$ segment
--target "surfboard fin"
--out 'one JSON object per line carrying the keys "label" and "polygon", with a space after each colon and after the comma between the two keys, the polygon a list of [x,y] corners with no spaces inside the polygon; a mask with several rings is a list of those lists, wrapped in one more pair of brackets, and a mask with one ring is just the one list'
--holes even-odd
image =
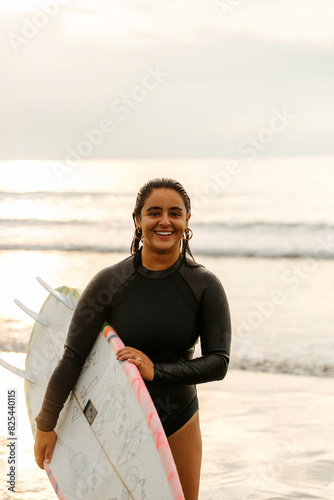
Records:
{"label": "surfboard fin", "polygon": [[52,295],[59,301],[69,308],[69,309],[73,310],[74,308],[73,302],[70,295],[64,295],[54,289],[45,282],[39,277],[35,277],[41,285]]}
{"label": "surfboard fin", "polygon": [[0,365],[19,376],[30,382],[35,383],[36,381],[35,377],[28,371],[19,368],[14,366],[0,358]]}
{"label": "surfboard fin", "polygon": [[47,321],[44,315],[42,314],[37,313],[33,311],[20,302],[19,300],[15,299],[14,300],[15,304],[27,314],[44,326],[47,327],[48,325]]}

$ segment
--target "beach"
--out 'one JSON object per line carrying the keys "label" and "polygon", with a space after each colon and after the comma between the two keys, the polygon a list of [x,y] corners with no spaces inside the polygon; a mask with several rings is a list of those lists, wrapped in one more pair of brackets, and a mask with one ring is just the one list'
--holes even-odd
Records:
{"label": "beach", "polygon": [[[203,442],[203,457],[201,477],[200,500],[249,500],[308,499],[331,500],[334,496],[334,461],[333,422],[334,399],[332,379],[285,374],[254,372],[231,369],[223,381],[199,385],[200,417]],[[31,500],[54,500],[56,496],[45,473],[34,463],[32,435],[25,406],[23,380],[0,367],[1,409],[1,453],[0,472],[1,478],[0,495],[2,499]],[[6,406],[7,391],[14,387],[17,393],[18,423],[17,460],[18,467],[15,494],[8,491],[6,481],[8,462]],[[22,363],[24,354],[13,353],[2,356],[10,362]]]}
{"label": "beach", "polygon": [[220,499],[245,500],[313,499],[330,500],[334,498],[334,463],[333,420],[334,400],[332,379],[300,376],[287,374],[277,374],[231,370],[225,381],[212,383],[205,387],[199,387],[201,406],[201,418],[204,448],[200,500],[216,500]]}

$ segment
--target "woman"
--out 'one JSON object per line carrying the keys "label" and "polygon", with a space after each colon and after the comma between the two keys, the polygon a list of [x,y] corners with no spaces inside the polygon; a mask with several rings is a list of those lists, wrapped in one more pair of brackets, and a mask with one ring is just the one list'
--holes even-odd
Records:
{"label": "woman", "polygon": [[[138,193],[133,216],[136,228],[131,248],[132,255],[119,263],[102,270],[93,278],[84,291],[75,310],[68,333],[63,357],[58,364],[49,382],[41,410],[36,418],[37,426],[35,449],[36,462],[42,469],[44,459],[50,460],[56,438],[54,430],[59,414],[80,373],[83,364],[104,322],[108,322],[120,336],[126,346],[118,351],[117,358],[121,361],[127,360],[137,366],[146,384],[164,427],[178,471],[186,500],[194,500],[198,498],[202,450],[196,384],[224,378],[228,368],[231,332],[229,308],[223,288],[217,277],[193,260],[189,245],[192,233],[188,226],[191,215],[190,199],[181,184],[171,179],[153,179],[145,184]],[[199,336],[201,340],[202,356],[193,360],[194,347]]]}

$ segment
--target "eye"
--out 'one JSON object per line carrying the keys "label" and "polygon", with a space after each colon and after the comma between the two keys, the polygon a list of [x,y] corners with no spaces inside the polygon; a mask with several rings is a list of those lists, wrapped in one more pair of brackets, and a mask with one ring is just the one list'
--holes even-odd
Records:
{"label": "eye", "polygon": [[150,215],[151,216],[155,217],[160,215],[160,213],[158,212],[151,212]]}
{"label": "eye", "polygon": [[171,216],[175,217],[179,217],[181,214],[177,212],[171,212]]}

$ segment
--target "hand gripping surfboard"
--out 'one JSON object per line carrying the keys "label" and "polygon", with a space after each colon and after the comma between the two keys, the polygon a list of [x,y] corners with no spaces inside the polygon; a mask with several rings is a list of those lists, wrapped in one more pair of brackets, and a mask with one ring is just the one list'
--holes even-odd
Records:
{"label": "hand gripping surfboard", "polygon": [[[56,427],[57,439],[51,463],[44,468],[59,500],[131,500],[183,500],[184,496],[168,442],[156,410],[137,367],[131,363],[118,361],[115,354],[124,344],[111,326],[105,323],[83,367],[78,380],[62,410]],[[78,289],[63,286],[54,290],[42,280],[36,278],[49,293],[39,313],[35,313],[19,302],[15,301],[24,311],[35,319],[27,350],[25,370],[21,370],[0,359],[2,365],[25,379],[25,392],[27,408],[33,435],[36,431],[35,418],[40,410],[48,381],[64,350],[64,344],[72,315],[81,293]]]}

